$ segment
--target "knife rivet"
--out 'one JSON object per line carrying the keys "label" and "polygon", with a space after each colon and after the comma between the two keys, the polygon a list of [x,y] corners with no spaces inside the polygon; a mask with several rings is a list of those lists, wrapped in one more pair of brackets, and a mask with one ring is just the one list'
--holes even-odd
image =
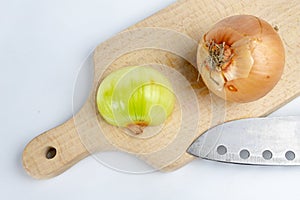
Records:
{"label": "knife rivet", "polygon": [[262,154],[263,158],[266,160],[270,160],[272,157],[273,156],[271,151],[267,150],[265,150]]}
{"label": "knife rivet", "polygon": [[240,151],[240,154],[239,154],[242,159],[248,159],[250,156],[250,152],[248,150],[244,149]]}
{"label": "knife rivet", "polygon": [[221,145],[217,147],[217,152],[219,155],[223,155],[227,153],[227,148],[223,145]]}
{"label": "knife rivet", "polygon": [[287,151],[285,155],[285,156],[287,160],[291,161],[295,159],[295,153],[292,151]]}

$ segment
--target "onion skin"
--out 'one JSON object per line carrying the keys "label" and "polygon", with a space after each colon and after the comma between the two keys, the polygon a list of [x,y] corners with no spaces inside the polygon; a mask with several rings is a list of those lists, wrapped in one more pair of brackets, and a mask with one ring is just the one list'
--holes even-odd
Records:
{"label": "onion skin", "polygon": [[[283,72],[285,61],[285,52],[283,44],[278,34],[272,26],[265,21],[257,17],[249,15],[237,15],[223,19],[213,26],[212,29],[205,34],[199,44],[197,56],[197,62],[198,68],[204,82],[211,91],[225,100],[242,103],[258,100],[267,94],[273,89],[280,79]],[[207,66],[207,60],[209,56],[208,48],[207,44],[212,41],[217,44],[221,44],[223,43],[230,48],[233,57],[227,62],[225,67],[218,71]],[[233,47],[239,41],[242,45],[243,39],[248,46],[243,46],[248,48],[248,54],[243,48],[239,53],[243,52],[242,59],[238,60],[236,53]],[[232,73],[237,76],[231,80],[226,80],[226,76],[233,77],[229,75]],[[212,73],[216,77],[215,79],[212,79]],[[220,83],[219,86],[216,82]],[[241,76],[238,76],[239,72]]]}

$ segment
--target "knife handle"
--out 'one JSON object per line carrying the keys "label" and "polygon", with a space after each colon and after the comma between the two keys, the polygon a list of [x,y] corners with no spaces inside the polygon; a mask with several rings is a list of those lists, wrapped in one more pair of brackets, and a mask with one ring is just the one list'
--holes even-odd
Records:
{"label": "knife handle", "polygon": [[82,143],[80,138],[76,130],[73,118],[72,118],[63,124],[40,135],[33,139],[25,148],[23,154],[23,165],[27,173],[33,177],[37,179],[41,179],[50,178],[56,176],[60,174],[69,168],[82,159],[88,156],[89,153]]}

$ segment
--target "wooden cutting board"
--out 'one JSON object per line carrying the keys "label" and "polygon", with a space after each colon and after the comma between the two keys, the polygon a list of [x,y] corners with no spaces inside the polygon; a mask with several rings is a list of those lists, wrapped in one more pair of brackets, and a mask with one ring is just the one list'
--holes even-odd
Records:
{"label": "wooden cutting board", "polygon": [[[269,0],[262,1],[258,0],[220,0],[216,1],[206,0],[181,0],[130,28],[124,32],[101,44],[95,49],[94,56],[95,77],[92,93],[84,106],[76,116],[63,124],[34,138],[26,147],[23,154],[23,164],[26,171],[32,176],[39,179],[52,177],[61,173],[85,157],[93,153],[101,151],[120,150],[136,155],[152,166],[163,171],[172,171],[190,162],[194,157],[185,152],[188,146],[199,136],[212,126],[227,121],[244,118],[266,116],[291,100],[300,95],[300,41],[298,37],[300,30],[300,6],[298,0],[279,0],[275,1]],[[197,42],[204,33],[215,23],[225,17],[236,14],[248,14],[255,15],[267,21],[274,26],[278,26],[280,35],[284,43],[286,51],[286,64],[283,76],[277,86],[266,97],[254,102],[242,104],[225,102],[211,95],[201,80],[198,80],[198,74],[195,68],[196,54],[196,47],[193,41]],[[170,69],[170,75],[178,73],[184,77],[173,82],[178,89],[177,93],[182,97],[183,101],[177,101],[174,112],[163,128],[154,135],[138,136],[129,135],[119,128],[113,127],[105,123],[96,110],[95,95],[99,82],[113,70],[122,67],[132,65],[149,65],[162,70]],[[152,42],[150,46],[145,40],[156,27],[158,31],[154,33],[156,41]],[[177,39],[178,34],[186,35],[187,41]],[[133,51],[121,51],[133,44]],[[164,48],[155,48],[168,44],[173,51]],[[160,34],[166,30],[173,35]],[[185,127],[183,132],[178,131],[180,127]],[[196,98],[196,102],[191,99]],[[195,127],[195,118],[197,122]]]}

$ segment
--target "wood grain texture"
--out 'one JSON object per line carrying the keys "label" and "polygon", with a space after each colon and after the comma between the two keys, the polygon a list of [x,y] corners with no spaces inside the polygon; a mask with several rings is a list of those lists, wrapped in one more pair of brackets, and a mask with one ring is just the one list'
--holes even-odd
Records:
{"label": "wood grain texture", "polygon": [[[139,30],[146,28],[164,28],[183,34],[197,42],[206,31],[215,23],[225,17],[236,14],[250,14],[258,16],[273,25],[277,25],[286,49],[286,64],[283,76],[277,86],[265,97],[257,101],[245,104],[229,103],[224,104],[222,100],[211,96],[202,81],[197,81],[198,75],[194,65],[196,58],[196,48],[191,44],[176,42],[177,46],[170,46],[175,50],[171,52],[166,49],[151,48],[139,49],[121,54],[123,44],[142,46],[149,43],[137,38],[131,38],[130,34],[123,38],[115,37],[99,45],[94,53],[95,73],[94,87],[90,97],[82,109],[75,117],[73,122],[69,121],[65,124],[41,135],[28,144],[24,152],[23,162],[26,170],[33,176],[37,178],[45,178],[57,175],[90,153],[106,150],[122,150],[136,155],[154,167],[163,171],[172,171],[188,163],[195,158],[185,152],[191,142],[213,125],[227,121],[244,118],[266,116],[294,98],[300,95],[300,57],[300,41],[298,37],[300,30],[300,6],[297,0],[292,0],[288,3],[284,0],[273,1],[269,0],[262,1],[258,0],[249,1],[245,0],[222,0],[217,1],[205,0],[181,0],[126,30],[125,32]],[[197,128],[185,137],[176,131],[184,122],[181,105],[177,103],[174,114],[166,123],[166,128],[151,138],[135,137],[128,135],[124,131],[106,124],[98,114],[95,105],[95,93],[98,86],[105,76],[115,69],[130,65],[144,65],[164,67],[169,67],[179,72],[188,80],[198,100],[198,106],[200,113],[196,115],[201,119],[197,125]],[[57,149],[58,155],[53,159],[45,160],[45,148],[53,144]],[[162,40],[154,45],[164,45],[167,41],[165,36],[156,36]],[[192,111],[196,105],[188,105],[186,109]],[[178,55],[180,45],[183,45],[180,53],[185,56]],[[110,62],[110,56],[114,56],[114,61]],[[140,34],[141,39],[148,34]],[[104,69],[104,62],[109,68]],[[79,134],[74,131],[74,125]],[[218,113],[219,111],[225,115],[223,116]],[[187,47],[192,47],[188,52]],[[130,38],[125,42],[126,37]],[[60,151],[64,155],[59,155]],[[107,48],[110,55],[106,52]]]}
{"label": "wood grain texture", "polygon": [[[24,150],[23,155],[23,165],[28,174],[35,178],[49,178],[57,175],[61,173],[73,165],[79,160],[83,159],[85,157],[89,154],[85,147],[81,143],[80,139],[75,128],[73,119],[71,119],[60,126],[53,129],[42,134],[34,139],[28,144]],[[46,155],[50,148],[56,149],[56,154],[54,158],[48,159]]]}

